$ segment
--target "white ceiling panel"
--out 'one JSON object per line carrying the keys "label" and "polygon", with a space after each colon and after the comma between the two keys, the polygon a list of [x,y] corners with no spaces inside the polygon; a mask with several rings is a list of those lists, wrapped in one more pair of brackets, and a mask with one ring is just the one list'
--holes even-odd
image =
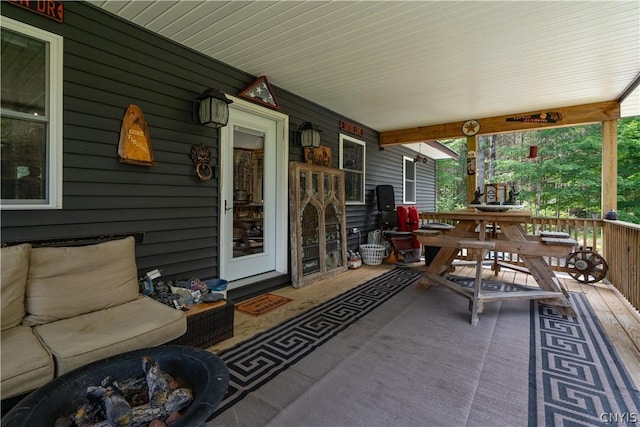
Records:
{"label": "white ceiling panel", "polygon": [[[157,33],[255,76],[266,75],[271,83],[380,131],[466,120],[618,99],[640,74],[640,1],[466,1],[462,2],[436,1],[144,1],[96,0],[91,3]],[[622,104],[622,116],[640,115],[640,91],[636,89]]]}

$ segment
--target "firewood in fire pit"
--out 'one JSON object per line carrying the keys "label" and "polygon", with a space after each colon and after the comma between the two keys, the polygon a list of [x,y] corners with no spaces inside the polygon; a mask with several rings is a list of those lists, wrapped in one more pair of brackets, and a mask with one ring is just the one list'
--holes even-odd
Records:
{"label": "firewood in fire pit", "polygon": [[70,418],[74,422],[76,426],[83,426],[89,424],[95,423],[99,419],[98,415],[102,410],[100,402],[98,400],[94,401],[87,402],[80,406],[76,411]]}
{"label": "firewood in fire pit", "polygon": [[[148,404],[143,405],[132,409],[132,419],[130,427],[140,427],[145,426],[152,421],[157,419],[161,420],[166,418],[167,416],[184,408],[192,402],[193,396],[190,389],[182,388],[178,388],[169,394],[168,400],[164,406],[157,406],[153,407]],[[106,421],[88,425],[87,427],[110,427],[112,426]]]}
{"label": "firewood in fire pit", "polygon": [[116,381],[109,377],[103,380],[101,386],[90,386],[87,390],[87,394],[89,398],[97,398],[101,400],[103,409],[107,420],[110,426],[115,427],[128,427],[131,423],[132,411],[131,407],[124,397]]}
{"label": "firewood in fire pit", "polygon": [[145,373],[148,389],[149,402],[151,406],[159,406],[164,405],[167,401],[170,390],[169,382],[172,382],[172,378],[161,369],[158,363],[149,356],[144,356],[142,364]]}
{"label": "firewood in fire pit", "polygon": [[[119,382],[109,376],[105,377],[99,386],[91,386],[87,388],[87,401],[79,407],[73,415],[58,420],[62,426],[71,425],[79,427],[149,427],[149,423],[155,420],[166,423],[181,417],[179,412],[193,402],[193,392],[187,388],[179,388],[178,384],[173,377],[162,370],[157,362],[148,356],[142,358],[143,377],[130,378]],[[127,404],[129,410],[127,419],[127,412],[120,398]],[[69,424],[67,420],[71,421],[75,424]]]}
{"label": "firewood in fire pit", "polygon": [[145,376],[130,378],[119,382],[122,393],[132,407],[139,406],[148,403],[148,389]]}

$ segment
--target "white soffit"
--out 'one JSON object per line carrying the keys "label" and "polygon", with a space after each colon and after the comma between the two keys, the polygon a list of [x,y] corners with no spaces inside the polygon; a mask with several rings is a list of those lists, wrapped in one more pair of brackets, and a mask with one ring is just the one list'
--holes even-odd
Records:
{"label": "white soffit", "polygon": [[415,143],[407,144],[402,145],[420,154],[431,158],[436,160],[445,159],[457,159],[459,155],[454,151],[437,141],[430,141],[426,142]]}
{"label": "white soffit", "polygon": [[[605,101],[616,100],[640,73],[640,1],[212,1],[147,1],[93,0],[94,4],[150,30],[255,76],[266,75],[272,85],[296,94],[379,131],[445,123]],[[622,105],[623,116],[640,115],[640,91],[636,90]]]}

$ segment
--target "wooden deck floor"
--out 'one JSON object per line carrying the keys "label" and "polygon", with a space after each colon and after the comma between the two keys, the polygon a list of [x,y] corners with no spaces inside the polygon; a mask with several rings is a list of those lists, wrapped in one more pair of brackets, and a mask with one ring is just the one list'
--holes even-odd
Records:
{"label": "wooden deck floor", "polygon": [[[294,300],[272,311],[258,317],[245,314],[235,310],[234,337],[209,348],[212,352],[218,352],[245,340],[282,322],[377,276],[396,267],[392,265],[384,264],[379,266],[364,266],[298,289],[288,286],[271,292]],[[612,286],[602,282],[587,285],[576,281],[566,274],[558,273],[559,278],[565,288],[571,292],[581,292],[587,297],[597,316],[631,375],[636,381],[636,386],[640,388],[640,315]],[[503,268],[496,279],[509,283],[535,285],[532,277],[526,274]],[[468,266],[457,266],[455,274],[471,277],[475,276],[475,270]],[[487,268],[483,277],[495,278],[492,272]],[[416,263],[415,268],[423,268],[424,264]]]}

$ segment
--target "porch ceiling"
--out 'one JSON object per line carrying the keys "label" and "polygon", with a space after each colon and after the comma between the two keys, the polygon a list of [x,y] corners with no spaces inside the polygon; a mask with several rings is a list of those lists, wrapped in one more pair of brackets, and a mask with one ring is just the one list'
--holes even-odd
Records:
{"label": "porch ceiling", "polygon": [[[175,41],[256,76],[266,75],[271,83],[379,131],[437,124],[619,99],[640,74],[640,1],[507,1],[503,2],[369,1],[149,1],[91,0],[93,4]],[[640,89],[636,88],[622,103],[622,117],[640,115]]]}

